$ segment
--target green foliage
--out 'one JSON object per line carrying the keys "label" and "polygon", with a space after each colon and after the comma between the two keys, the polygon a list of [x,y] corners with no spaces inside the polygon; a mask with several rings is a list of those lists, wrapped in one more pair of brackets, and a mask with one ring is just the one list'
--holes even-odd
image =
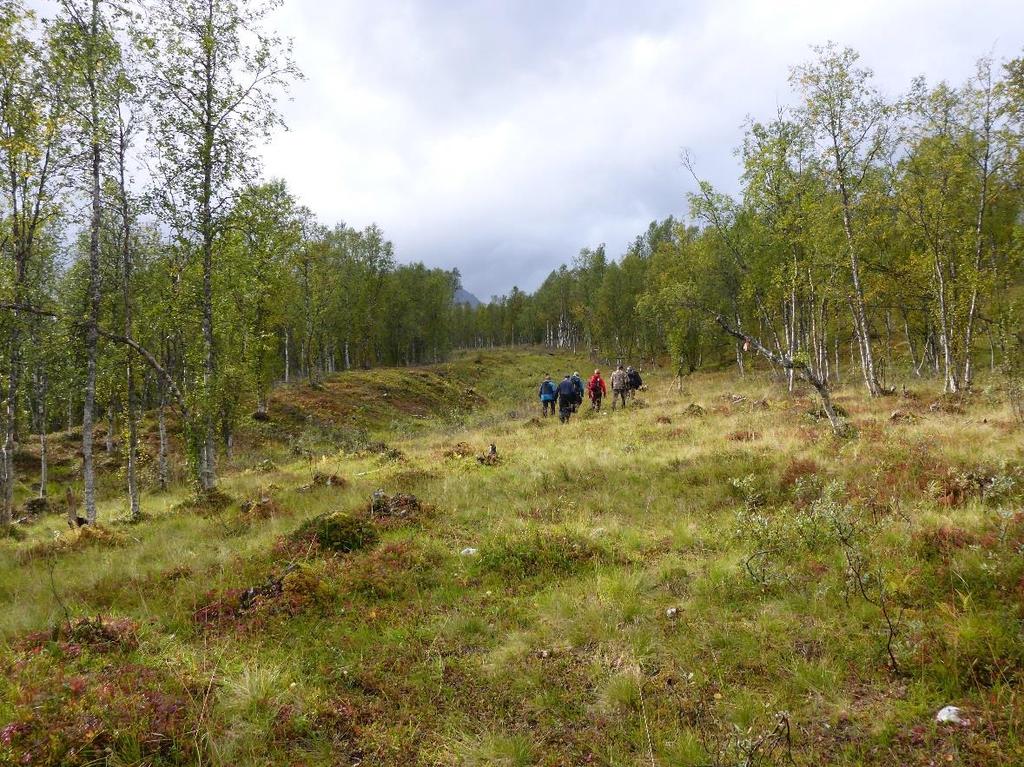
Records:
{"label": "green foliage", "polygon": [[792,567],[812,552],[820,552],[835,546],[839,534],[850,527],[851,509],[843,501],[844,488],[837,483],[831,483],[822,490],[820,495],[807,502],[808,488],[805,484],[797,489],[804,503],[797,507],[769,507],[765,505],[765,495],[751,489],[751,477],[739,481],[739,487],[744,488],[745,505],[737,514],[734,536],[749,545],[750,555],[745,563],[747,573],[761,584],[768,585],[788,582],[796,572]]}
{"label": "green foliage", "polygon": [[315,542],[321,550],[340,553],[348,553],[372,547],[377,543],[379,536],[375,527],[368,521],[362,518],[347,514],[335,512],[317,516],[303,523],[291,535],[291,539],[297,543]]}
{"label": "green foliage", "polygon": [[[1021,603],[1024,487],[1010,418],[1021,424],[1024,63],[983,61],[961,85],[914,83],[901,98],[883,98],[855,51],[827,44],[791,71],[792,107],[745,127],[738,195],[721,193],[684,162],[694,181],[687,220],[654,220],[621,254],[587,246],[530,294],[518,287],[477,308],[453,305],[459,272],[404,263],[380,227],[320,224],[280,180],[261,179],[257,151],[281,124],[277,101],[298,74],[289,44],[269,26],[277,2],[153,0],[142,15],[69,0],[45,24],[19,0],[0,0],[0,291],[0,364],[4,386],[0,594],[18,609],[2,612],[0,761],[31,764],[324,763],[604,764],[769,761],[783,744],[776,705],[792,712],[801,763],[1020,762]],[[80,417],[92,381],[110,452],[100,457],[99,504],[108,518],[120,516],[127,440],[141,407],[168,416],[170,438],[145,417],[139,461],[187,464],[199,485],[144,494],[148,512],[127,532],[92,525],[70,533],[56,514],[8,526],[15,504],[59,488],[74,514]],[[560,431],[527,415],[542,375],[592,367],[595,359],[664,362],[679,376],[735,361],[743,380],[696,376],[678,396],[663,373],[627,413],[579,417]],[[363,507],[376,487],[438,499],[442,511],[370,520],[332,510]],[[863,380],[873,396],[906,381],[936,397],[929,375],[958,402],[932,410],[906,389],[897,431],[892,407],[855,393]],[[859,429],[849,440],[825,440],[799,377]],[[459,440],[499,446],[501,461],[486,469],[437,457]],[[988,397],[960,397],[983,365],[1002,372],[1011,412]],[[930,720],[937,700],[963,703],[982,726],[942,732]],[[747,362],[758,352],[788,389],[766,410],[747,408],[771,384]],[[258,491],[282,510],[261,519],[214,513]],[[97,213],[83,233],[74,215],[80,192],[93,192]],[[481,350],[502,345],[542,344],[526,352]],[[101,340],[86,344],[94,306]],[[52,473],[33,486],[45,450]],[[348,553],[299,565],[317,551]],[[661,428],[689,411],[685,430]],[[213,486],[215,466],[231,493]]]}
{"label": "green foliage", "polygon": [[484,542],[474,563],[474,569],[480,573],[494,573],[510,579],[532,578],[541,575],[558,576],[570,574],[581,568],[601,561],[608,555],[597,543],[581,535],[561,530],[536,531],[525,535],[500,535]]}
{"label": "green foliage", "polygon": [[[741,195],[733,199],[698,176],[692,157],[683,158],[698,190],[689,196],[689,212],[696,225],[685,228],[672,218],[652,223],[618,260],[607,257],[604,246],[583,249],[573,262],[554,271],[532,296],[515,289],[484,307],[457,310],[454,332],[458,346],[531,342],[559,348],[588,348],[610,361],[668,355],[679,375],[732,359],[745,371],[743,339],[722,335],[721,320],[758,341],[746,354],[761,353],[778,366],[796,368],[788,377],[816,378],[826,390],[845,380],[863,380],[874,397],[929,369],[953,393],[970,387],[981,361],[981,346],[987,341],[991,366],[1014,357],[1021,276],[1019,155],[1021,150],[1020,61],[1007,63],[1002,81],[993,61],[984,58],[960,88],[915,80],[905,98],[885,99],[856,51],[831,44],[815,48],[812,59],[793,68],[790,79],[797,105],[766,121],[750,120],[739,153],[743,164]],[[846,349],[853,369],[844,374]]]}
{"label": "green foliage", "polygon": [[[25,560],[17,554],[51,538],[63,519],[46,515],[23,525],[25,541],[0,539],[0,588],[19,608],[2,612],[0,703],[0,760],[58,764],[107,758],[128,763],[330,764],[372,757],[382,765],[554,760],[567,764],[630,763],[640,753],[661,763],[741,759],[788,714],[798,762],[889,765],[956,753],[976,763],[1017,763],[1021,752],[1013,725],[1012,682],[1024,667],[1017,640],[1024,520],[1020,515],[1016,439],[998,396],[972,396],[967,415],[928,410],[942,384],[922,382],[915,422],[892,424],[892,402],[845,390],[841,396],[860,432],[856,441],[832,442],[824,425],[793,417],[807,407],[799,393],[792,401],[763,377],[698,372],[677,392],[669,369],[650,374],[649,407],[570,423],[533,425],[521,411],[544,367],[581,368],[584,357],[502,349],[459,354],[442,366],[329,376],[320,388],[296,384],[271,401],[270,418],[240,428],[235,463],[223,473],[224,491],[239,499],[270,492],[281,513],[235,525],[235,516],[174,513],[186,486],[142,496],[148,515],[125,532],[125,546],[88,546]],[[359,537],[375,527],[378,543],[340,556],[317,556],[316,530],[339,509],[365,509],[375,489],[427,498],[436,509],[410,525],[345,517]],[[326,431],[313,459],[289,454],[289,435],[349,406],[364,414],[375,438],[403,452],[401,463],[367,451],[336,452]],[[456,426],[421,396],[443,379],[480,397]],[[486,471],[441,457],[446,448],[463,441],[477,449],[495,441],[504,461]],[[946,731],[931,721],[938,705],[956,704],[986,725]],[[358,408],[408,379],[412,398],[378,410]],[[930,485],[945,478],[963,494],[955,508]],[[700,419],[682,417],[696,392],[708,408]],[[345,486],[310,483],[316,472],[347,477]],[[761,432],[758,443],[730,442],[736,429]],[[118,499],[107,497],[100,513],[118,514]],[[747,407],[767,394],[773,391],[768,409]],[[83,743],[89,730],[105,755]]]}

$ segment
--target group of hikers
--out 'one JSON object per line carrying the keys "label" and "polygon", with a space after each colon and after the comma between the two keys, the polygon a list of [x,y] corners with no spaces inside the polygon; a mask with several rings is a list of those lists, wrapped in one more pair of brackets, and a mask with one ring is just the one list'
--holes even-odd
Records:
{"label": "group of hikers", "polygon": [[[543,416],[555,415],[557,404],[559,420],[563,423],[567,422],[583,403],[585,394],[590,400],[592,410],[600,411],[603,399],[608,395],[608,389],[599,369],[595,371],[585,385],[578,371],[567,375],[558,385],[546,374],[540,386],[539,395],[543,410]],[[625,368],[620,363],[610,377],[612,396],[612,410],[620,401],[622,408],[626,407],[627,399],[643,387],[643,382],[639,371],[630,366]]]}

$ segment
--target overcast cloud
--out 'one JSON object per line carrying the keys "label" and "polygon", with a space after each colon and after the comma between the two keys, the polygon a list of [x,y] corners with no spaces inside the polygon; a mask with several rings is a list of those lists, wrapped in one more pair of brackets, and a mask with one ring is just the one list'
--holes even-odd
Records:
{"label": "overcast cloud", "polygon": [[692,185],[678,163],[681,149],[690,149],[702,175],[725,189],[735,190],[738,165],[734,154],[746,116],[768,118],[789,99],[787,68],[810,57],[809,46],[831,40],[857,48],[885,93],[901,93],[915,74],[960,82],[980,55],[1019,56],[1024,45],[1024,1],[912,2],[902,0],[701,2],[540,0],[287,0],[275,23],[294,39],[297,59],[308,79],[296,85],[284,110],[290,130],[266,148],[266,174],[286,178],[293,191],[326,223],[343,221],[358,228],[377,221],[395,243],[400,260],[460,269],[465,287],[485,299],[514,286],[534,290],[549,272],[584,247],[604,242],[616,257],[651,219],[686,215],[685,195]]}

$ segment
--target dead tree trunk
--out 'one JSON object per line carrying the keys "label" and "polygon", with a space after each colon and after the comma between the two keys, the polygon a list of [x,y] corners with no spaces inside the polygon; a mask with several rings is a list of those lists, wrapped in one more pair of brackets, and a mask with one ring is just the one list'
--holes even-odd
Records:
{"label": "dead tree trunk", "polygon": [[828,383],[804,362],[795,361],[790,357],[773,352],[756,339],[735,328],[720,314],[716,313],[714,318],[718,325],[726,332],[785,370],[795,370],[798,375],[810,384],[816,391],[821,401],[822,407],[830,423],[831,428],[836,435],[840,435],[845,431],[845,426],[836,412],[831,399],[831,392]]}

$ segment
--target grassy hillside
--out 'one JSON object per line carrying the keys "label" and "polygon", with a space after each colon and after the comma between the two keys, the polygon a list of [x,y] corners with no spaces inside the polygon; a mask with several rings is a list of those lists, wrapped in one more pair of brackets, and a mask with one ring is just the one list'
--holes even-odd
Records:
{"label": "grassy hillside", "polygon": [[[499,351],[465,355],[433,369],[350,372],[314,388],[298,384],[276,392],[269,422],[246,426],[223,482],[226,506],[189,504],[185,488],[144,497],[145,522],[68,533],[57,515],[24,526],[23,538],[0,540],[0,764],[431,765],[1009,765],[1022,763],[1020,679],[1024,668],[1024,441],[995,389],[953,401],[920,384],[909,396],[868,402],[857,389],[838,393],[856,436],[834,439],[806,393],[791,394],[759,372],[740,381],[730,372],[694,376],[677,385],[667,374],[647,374],[650,388],[628,412],[583,413],[566,426],[540,418],[534,395],[542,374],[592,369],[585,360],[539,352]],[[946,704],[961,707],[967,725],[935,723],[935,713]],[[107,521],[124,512],[113,495],[100,510]],[[497,463],[477,461],[494,442]],[[372,499],[375,490],[409,499]],[[342,514],[304,527],[320,514]]]}

